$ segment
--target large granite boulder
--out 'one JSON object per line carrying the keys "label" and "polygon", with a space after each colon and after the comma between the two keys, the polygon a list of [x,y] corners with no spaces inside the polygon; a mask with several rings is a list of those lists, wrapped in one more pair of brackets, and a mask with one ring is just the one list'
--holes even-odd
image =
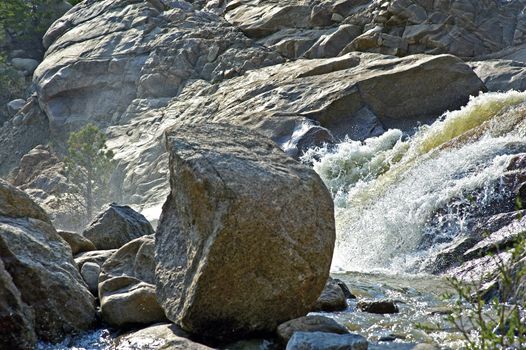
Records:
{"label": "large granite boulder", "polygon": [[[0,329],[0,345],[12,344],[12,335],[17,334],[21,335],[20,344],[14,344],[14,349],[24,348],[24,344],[31,344],[37,338],[48,341],[57,342],[68,334],[87,330],[95,324],[95,310],[94,299],[87,289],[74,263],[70,248],[51,225],[47,215],[24,193],[0,179],[0,259],[2,263],[0,275],[3,281],[0,292],[9,299],[1,303],[0,314],[6,317],[0,323],[10,325]],[[13,334],[5,334],[4,330],[13,330]]]}
{"label": "large granite boulder", "polygon": [[103,319],[111,325],[118,326],[133,324],[148,324],[167,320],[156,298],[155,279],[154,246],[154,237],[150,235],[138,238],[124,245],[106,260],[102,266],[99,278],[99,297],[101,305],[101,312]]}
{"label": "large granite boulder", "polygon": [[278,324],[307,313],[322,291],[328,276],[335,241],[333,204],[330,194],[314,171],[286,156],[274,143],[260,135],[235,126],[223,124],[201,124],[170,129],[166,135],[166,146],[170,154],[171,193],[165,204],[156,236],[155,249],[157,297],[168,318],[190,332],[205,336],[227,338],[254,332],[274,331]]}
{"label": "large granite boulder", "polygon": [[95,245],[98,250],[102,250],[117,249],[134,239],[146,235],[150,235],[154,233],[153,227],[144,216],[138,213],[128,206],[122,206],[112,203],[107,208],[102,210],[88,227],[83,231],[82,235],[91,241]]}

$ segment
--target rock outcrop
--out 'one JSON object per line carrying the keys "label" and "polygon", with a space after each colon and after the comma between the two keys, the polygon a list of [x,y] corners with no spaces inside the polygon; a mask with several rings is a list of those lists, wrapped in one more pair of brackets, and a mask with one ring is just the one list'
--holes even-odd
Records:
{"label": "rock outcrop", "polygon": [[144,216],[138,213],[128,206],[122,206],[112,203],[107,208],[102,210],[87,228],[83,231],[82,235],[91,241],[95,245],[97,249],[102,250],[117,249],[136,238],[146,235],[150,235],[154,233],[153,227]]}
{"label": "rock outcrop", "polygon": [[[23,350],[27,344],[34,344],[35,338],[55,342],[69,334],[86,330],[95,324],[95,310],[94,301],[75,266],[70,249],[51,225],[49,219],[43,210],[30,200],[26,194],[0,179],[0,258],[1,264],[0,275],[3,281],[0,292],[7,297],[6,304],[2,302],[0,312],[2,316],[0,335],[0,346]],[[19,344],[13,344],[12,336],[21,336]]]}
{"label": "rock outcrop", "polygon": [[189,332],[211,337],[228,338],[256,332],[271,332],[283,321],[303,315],[308,312],[321,292],[327,279],[335,240],[332,198],[318,176],[312,170],[288,157],[269,140],[245,129],[223,124],[203,124],[170,129],[166,135],[166,146],[170,153],[171,193],[164,206],[156,237],[155,247],[157,296],[168,318]]}
{"label": "rock outcrop", "polygon": [[[375,11],[377,4],[369,1],[301,2],[231,2],[227,4],[168,2],[91,0],[82,2],[50,28],[44,40],[48,49],[44,62],[37,68],[34,77],[39,102],[49,119],[53,139],[60,143],[68,132],[90,121],[107,130],[110,145],[119,163],[115,176],[116,192],[123,194],[118,200],[158,216],[162,202],[167,194],[167,156],[162,147],[163,132],[170,126],[206,121],[225,122],[252,128],[276,141],[293,156],[299,156],[306,147],[335,142],[346,135],[359,140],[380,134],[388,128],[399,127],[410,132],[415,125],[431,121],[445,111],[463,105],[469,96],[485,90],[484,85],[467,65],[452,56],[420,56],[401,58],[376,54],[342,53],[353,39],[363,35],[371,16],[360,20],[364,13]],[[305,59],[285,63],[281,55],[293,58],[287,51],[304,52]],[[264,27],[264,38],[250,34],[260,25]],[[249,13],[262,14],[253,19]],[[397,1],[397,9],[405,5]],[[479,16],[491,15],[488,10]]]}

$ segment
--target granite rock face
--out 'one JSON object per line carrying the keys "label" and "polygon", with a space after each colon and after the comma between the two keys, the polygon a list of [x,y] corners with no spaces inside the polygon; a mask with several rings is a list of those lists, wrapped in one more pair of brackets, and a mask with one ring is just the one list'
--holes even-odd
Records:
{"label": "granite rock face", "polygon": [[[118,164],[115,174],[115,192],[123,195],[117,201],[134,205],[152,220],[157,219],[168,188],[167,155],[162,147],[164,131],[170,126],[207,121],[224,122],[251,128],[271,138],[292,156],[298,157],[307,147],[336,142],[346,135],[359,140],[378,135],[393,126],[411,132],[415,125],[431,121],[445,111],[457,108],[466,102],[468,97],[486,89],[470,68],[460,60],[451,56],[409,56],[405,58],[353,51],[353,41],[364,42],[364,33],[371,29],[389,37],[367,51],[393,54],[393,50],[383,48],[406,39],[393,39],[414,23],[405,19],[394,27],[393,19],[381,30],[374,29],[381,5],[372,1],[249,1],[245,2],[183,1],[102,1],[88,0],[76,6],[50,28],[44,39],[47,49],[46,57],[34,74],[38,102],[45,113],[52,140],[64,140],[68,132],[90,121],[105,129]],[[448,7],[455,7],[453,18],[463,18],[462,13],[472,11],[465,6],[424,2],[420,5],[409,1],[392,1],[390,12],[403,12],[404,6],[414,12],[417,5],[425,8],[426,16],[417,16],[423,23],[446,20],[437,14],[447,12]],[[486,4],[474,4],[479,19],[489,17],[497,24],[511,18],[516,5],[493,7]],[[429,50],[419,44],[406,53],[448,53],[456,50]],[[447,22],[434,40],[446,40],[454,30]],[[12,160],[4,168],[12,167],[16,157]],[[432,42],[429,35],[420,40]],[[285,57],[296,61],[285,62]],[[492,52],[502,45],[490,48]]]}
{"label": "granite rock face", "polygon": [[166,202],[156,235],[155,250],[157,296],[168,318],[188,331],[205,337],[232,338],[256,332],[272,332],[280,323],[308,312],[320,294],[327,280],[335,239],[333,205],[331,197],[318,176],[312,170],[288,157],[271,141],[246,129],[223,124],[203,124],[169,129],[167,133],[167,148],[170,154],[171,193]]}

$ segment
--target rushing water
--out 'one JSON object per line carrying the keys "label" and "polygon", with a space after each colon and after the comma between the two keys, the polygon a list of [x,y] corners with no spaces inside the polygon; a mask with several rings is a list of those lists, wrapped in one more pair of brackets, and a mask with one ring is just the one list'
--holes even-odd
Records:
{"label": "rushing water", "polygon": [[333,265],[333,271],[348,271],[396,273],[419,272],[425,268],[427,258],[439,249],[465,234],[469,222],[501,197],[508,195],[501,183],[510,160],[517,153],[526,152],[526,105],[526,93],[512,91],[507,93],[490,93],[474,98],[461,110],[447,113],[431,126],[423,127],[412,137],[404,139],[401,130],[391,130],[379,137],[362,142],[346,140],[335,147],[326,147],[311,150],[304,155],[303,160],[312,164],[333,194],[336,208],[337,243]]}

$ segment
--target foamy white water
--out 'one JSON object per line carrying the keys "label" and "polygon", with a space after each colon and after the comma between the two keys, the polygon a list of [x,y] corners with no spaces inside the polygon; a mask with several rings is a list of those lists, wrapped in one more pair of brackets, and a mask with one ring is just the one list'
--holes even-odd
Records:
{"label": "foamy white water", "polygon": [[380,271],[392,273],[420,271],[427,256],[439,247],[466,233],[466,222],[488,204],[506,194],[500,184],[510,160],[517,153],[526,152],[526,137],[524,117],[526,113],[526,93],[512,91],[507,93],[488,93],[472,99],[467,106],[458,111],[449,112],[431,126],[421,128],[411,139],[403,141],[399,130],[391,130],[379,137],[362,142],[346,140],[333,149],[324,148],[311,150],[304,155],[303,160],[311,162],[335,197],[337,242],[333,265],[333,271]]}

